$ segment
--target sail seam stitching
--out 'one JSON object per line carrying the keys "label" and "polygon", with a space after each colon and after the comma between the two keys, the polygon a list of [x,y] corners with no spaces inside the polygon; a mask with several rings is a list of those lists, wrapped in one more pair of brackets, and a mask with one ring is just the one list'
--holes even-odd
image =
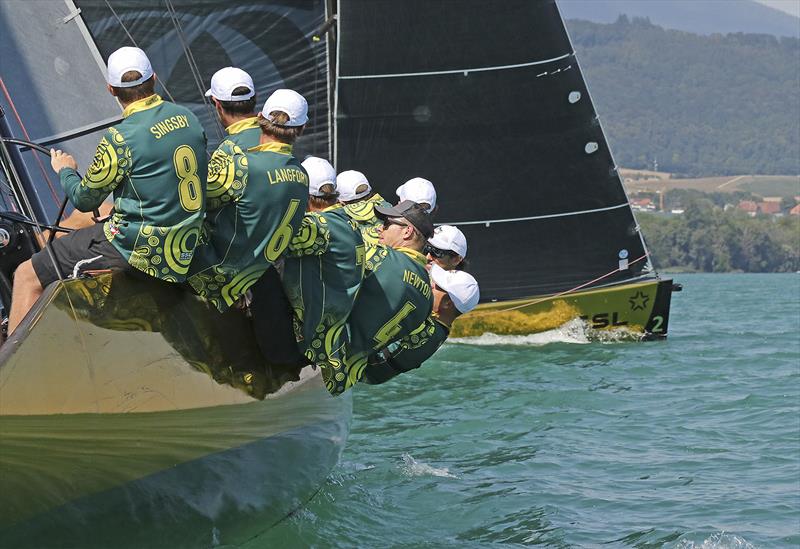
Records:
{"label": "sail seam stitching", "polygon": [[623,208],[629,206],[628,201],[618,205],[595,209],[569,212],[536,216],[488,220],[470,221],[456,222],[438,223],[435,225],[451,225],[455,226],[462,225],[471,225],[501,223],[534,220],[573,216],[600,212]]}
{"label": "sail seam stitching", "polygon": [[486,67],[437,71],[406,73],[377,74],[367,75],[359,75],[339,76],[339,80],[367,79],[405,77],[424,76],[452,74],[457,74],[462,73],[466,75],[472,72],[484,72],[520,68],[545,64],[550,63],[568,58],[574,54],[574,51],[554,58],[524,63]]}

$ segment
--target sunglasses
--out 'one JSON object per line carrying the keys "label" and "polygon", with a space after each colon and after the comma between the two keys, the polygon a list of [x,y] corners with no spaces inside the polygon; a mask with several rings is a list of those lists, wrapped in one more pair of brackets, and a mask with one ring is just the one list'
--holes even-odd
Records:
{"label": "sunglasses", "polygon": [[430,254],[433,258],[451,257],[455,257],[459,254],[451,250],[444,250],[428,244],[425,248],[425,253]]}
{"label": "sunglasses", "polygon": [[384,220],[383,227],[384,230],[389,228],[392,225],[396,225],[404,227],[410,226],[409,225],[398,220],[390,218],[388,218]]}

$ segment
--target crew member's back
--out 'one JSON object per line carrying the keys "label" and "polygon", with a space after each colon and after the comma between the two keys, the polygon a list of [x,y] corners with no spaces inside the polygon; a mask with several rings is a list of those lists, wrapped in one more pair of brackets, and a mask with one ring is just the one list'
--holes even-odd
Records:
{"label": "crew member's back", "polygon": [[395,342],[405,339],[405,345],[410,348],[423,345],[432,333],[433,325],[428,321],[433,305],[433,297],[425,257],[420,251],[434,229],[424,209],[407,200],[391,208],[376,207],[376,211],[384,220],[379,245],[367,247],[365,267],[367,271],[349,319],[350,341],[346,351],[345,368],[347,379],[337,387],[339,393],[357,383],[362,377],[369,356]]}
{"label": "crew member's back", "polygon": [[[184,107],[163,101],[158,95],[128,105],[122,115],[126,118],[118,125],[109,129],[98,150],[107,160],[101,169],[94,165],[87,174],[84,186],[105,188],[114,180],[127,180],[126,184],[117,186],[114,191],[114,213],[104,226],[105,236],[132,266],[152,276],[173,282],[184,281],[192,258],[204,212],[204,187],[202,178],[206,171],[205,137],[200,122],[193,113]],[[79,209],[91,210],[101,203],[105,195],[99,191],[90,195],[72,193],[71,198]]]}
{"label": "crew member's back", "polygon": [[191,269],[190,284],[197,293],[212,302],[220,311],[224,311],[245,294],[280,257],[300,227],[308,201],[308,175],[292,153],[293,143],[301,134],[308,117],[306,99],[292,90],[276,90],[268,99],[258,118],[262,133],[260,144],[245,151],[230,140],[224,141],[221,147],[230,147],[231,162],[215,164],[209,174],[207,190],[210,196],[206,224],[207,240],[199,247]]}
{"label": "crew member's back", "polygon": [[108,58],[107,90],[123,104],[123,121],[107,130],[97,148],[93,162],[82,179],[77,172],[78,165],[70,155],[58,150],[51,150],[51,166],[58,175],[65,194],[79,211],[87,212],[98,208],[109,194],[114,193],[114,213],[103,225],[97,224],[81,228],[55,241],[16,269],[8,333],[13,331],[41,294],[44,287],[64,276],[75,275],[86,269],[136,269],[167,282],[180,282],[185,280],[198,239],[204,213],[205,193],[203,182],[207,168],[204,132],[197,118],[185,108],[163,101],[154,91],[156,76],[145,53],[138,48],[122,47]]}

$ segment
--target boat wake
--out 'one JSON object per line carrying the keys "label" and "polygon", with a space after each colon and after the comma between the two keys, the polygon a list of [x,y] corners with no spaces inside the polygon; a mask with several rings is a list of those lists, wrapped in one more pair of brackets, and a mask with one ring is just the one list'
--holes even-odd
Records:
{"label": "boat wake", "polygon": [[585,344],[594,342],[611,343],[626,341],[640,341],[643,334],[623,327],[610,330],[594,330],[584,321],[576,318],[555,329],[533,334],[519,335],[500,335],[492,333],[486,333],[480,336],[453,338],[448,339],[448,343],[454,343],[485,346],[509,345],[526,346],[542,346],[554,343]]}
{"label": "boat wake", "polygon": [[750,543],[738,536],[724,532],[720,532],[712,535],[703,541],[698,543],[686,540],[681,540],[676,544],[675,549],[756,549],[756,546]]}
{"label": "boat wake", "polygon": [[405,475],[411,477],[428,476],[432,476],[448,478],[458,478],[457,476],[449,472],[448,468],[436,468],[424,463],[419,462],[408,453],[404,453],[401,457],[403,463],[401,469]]}
{"label": "boat wake", "polygon": [[590,343],[588,336],[586,324],[579,319],[574,319],[555,329],[533,334],[519,335],[500,335],[492,333],[487,333],[477,336],[454,338],[449,338],[448,342],[483,346],[508,345],[541,346],[553,343],[562,343],[585,344]]}

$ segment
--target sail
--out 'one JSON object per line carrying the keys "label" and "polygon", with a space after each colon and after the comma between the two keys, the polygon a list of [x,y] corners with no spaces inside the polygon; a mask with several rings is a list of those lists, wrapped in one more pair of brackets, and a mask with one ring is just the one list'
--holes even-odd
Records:
{"label": "sail", "polygon": [[336,85],[336,168],[361,170],[385,198],[395,200],[394,189],[411,177],[422,176],[434,182],[440,199],[436,222],[457,225],[468,238],[470,270],[480,282],[483,301],[506,300],[634,279],[650,272],[643,241],[630,208],[600,124],[556,4],[551,0],[506,0],[488,5],[478,0],[431,2],[427,0],[338,0],[338,57]]}
{"label": "sail", "polygon": [[209,150],[215,149],[224,136],[212,104],[203,96],[215,71],[226,66],[235,66],[249,72],[256,86],[258,109],[274,89],[289,87],[304,95],[309,103],[309,124],[296,146],[296,156],[309,154],[330,157],[328,51],[326,41],[313,41],[313,35],[325,22],[325,0],[313,0],[232,2],[221,0],[77,0],[77,4],[103,57],[123,46],[138,46],[146,52],[162,85],[157,89],[161,95],[192,110],[202,122],[209,140]]}
{"label": "sail", "polygon": [[[72,154],[81,168],[85,168],[91,161],[102,130],[91,130],[106,125],[120,116],[121,109],[118,103],[105,89],[104,65],[71,1],[57,0],[45,0],[34,2],[0,2],[0,105],[4,114],[3,118],[10,137],[38,142],[45,141]],[[39,200],[47,217],[51,222],[63,194],[57,176],[53,173],[46,158],[31,151],[21,153],[22,163],[38,195],[29,197],[32,201]],[[14,209],[6,186],[0,192],[5,210]],[[69,138],[77,131],[83,136]]]}

